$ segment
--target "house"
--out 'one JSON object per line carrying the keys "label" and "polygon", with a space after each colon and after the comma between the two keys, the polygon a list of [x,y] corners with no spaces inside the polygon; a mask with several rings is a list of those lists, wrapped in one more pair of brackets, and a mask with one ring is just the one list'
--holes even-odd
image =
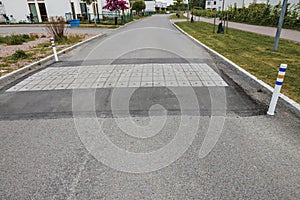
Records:
{"label": "house", "polygon": [[158,11],[162,10],[166,10],[167,6],[167,3],[162,2],[158,1],[156,1],[155,5],[155,9]]}
{"label": "house", "polygon": [[37,22],[41,22],[48,21],[50,17],[55,16],[65,16],[65,12],[66,13],[70,12],[70,2],[67,0],[17,0],[13,1],[9,0],[0,0],[4,8],[4,14],[7,16],[11,16],[14,20],[15,22],[26,21],[28,20],[27,15],[28,17],[31,12],[33,15],[34,21]]}
{"label": "house", "polygon": [[146,1],[144,1],[146,6],[145,11],[146,12],[155,12],[155,1],[153,0],[149,0],[151,1],[148,0]]}
{"label": "house", "polygon": [[222,8],[223,0],[206,0],[206,4],[205,7],[206,9],[217,10],[219,11],[223,9]]}
{"label": "house", "polygon": [[[96,0],[90,5],[88,5],[84,2],[80,0],[12,0],[0,0],[0,17],[4,20],[6,15],[13,19],[12,21],[16,22],[29,21],[29,16],[32,12],[34,22],[43,22],[48,21],[52,17],[63,16],[67,20],[74,19],[78,19],[83,20],[88,19],[102,18],[103,11],[102,7],[106,4],[106,0]],[[128,4],[129,6],[129,1],[127,0]]]}
{"label": "house", "polygon": [[[247,7],[256,0],[208,0],[206,2],[205,8],[207,9],[211,9],[219,11],[223,10],[223,6],[224,6],[224,10],[227,10],[229,6],[234,6],[236,3],[237,8]],[[257,0],[258,1],[260,0]]]}
{"label": "house", "polygon": [[[247,7],[251,4],[265,4],[269,1],[267,0],[206,0],[206,3],[205,8],[207,9],[211,9],[221,11],[224,5],[224,10],[227,10],[229,6],[233,6],[232,7],[236,4],[237,8]],[[270,5],[272,5],[273,6],[278,4],[279,2],[279,1],[283,2],[283,0],[269,0]],[[300,2],[299,0],[288,0],[288,3],[292,4],[296,4]]]}

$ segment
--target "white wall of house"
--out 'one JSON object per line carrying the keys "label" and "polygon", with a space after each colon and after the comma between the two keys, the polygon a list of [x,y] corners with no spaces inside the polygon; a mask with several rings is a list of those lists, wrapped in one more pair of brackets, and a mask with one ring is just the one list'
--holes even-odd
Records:
{"label": "white wall of house", "polygon": [[[233,8],[234,4],[236,4],[237,8],[242,8],[243,6],[248,7],[252,2],[253,4],[253,0],[225,0],[224,3],[224,10],[228,10],[226,9],[230,6],[232,6]],[[223,4],[223,0],[207,0],[206,3],[206,9],[211,9],[222,10]]]}
{"label": "white wall of house", "polygon": [[[40,1],[34,0],[13,0],[15,1],[9,0],[0,0],[1,1],[3,2],[5,9],[7,15],[12,15],[16,22],[22,21],[26,21],[27,19],[27,14],[28,16],[30,12],[29,5],[27,4],[31,3],[36,5],[36,9],[38,14],[38,21],[41,21],[41,16],[40,16],[38,3],[45,3],[46,10],[47,12],[47,16],[48,18],[58,16],[65,16],[65,13],[71,12],[71,8],[69,0],[38,0]],[[17,7],[16,5],[17,2]]]}
{"label": "white wall of house", "polygon": [[155,1],[145,1],[146,8],[145,9],[146,12],[155,12]]}
{"label": "white wall of house", "polygon": [[74,3],[75,14],[78,15],[76,14],[81,14],[80,4],[80,0],[72,0],[70,1]]}
{"label": "white wall of house", "polygon": [[[243,6],[247,7],[251,4],[255,2],[256,3],[267,3],[268,0],[225,0],[224,3],[224,10],[228,10],[226,9],[230,6],[232,6],[233,7],[235,3],[237,7],[238,8],[242,8]],[[223,2],[223,0],[207,0],[206,3],[205,8],[207,9],[211,9],[222,10]],[[283,2],[283,0],[269,0],[270,5],[272,5],[273,6],[278,4],[279,2],[279,1]],[[296,4],[300,2],[300,0],[288,0],[288,3],[292,4]]]}
{"label": "white wall of house", "polygon": [[163,9],[166,9],[167,7],[167,3],[161,2],[160,1],[156,1],[155,6],[155,7],[161,9],[159,10]]}
{"label": "white wall of house", "polygon": [[45,0],[46,9],[47,9],[48,16],[49,20],[51,17],[61,16],[65,17],[65,14],[71,12],[71,5],[69,1],[67,0]]}
{"label": "white wall of house", "polygon": [[[27,19],[26,15],[29,15],[30,11],[28,4],[28,3],[32,3],[36,5],[37,15],[36,19],[41,22],[42,21],[39,10],[38,3],[45,3],[47,14],[48,19],[52,17],[59,16],[63,16],[64,18],[66,13],[72,13],[71,2],[75,3],[74,4],[74,10],[75,18],[82,15],[82,11],[81,8],[80,3],[85,3],[80,0],[1,0],[5,8],[6,13],[8,16],[12,15],[16,22],[22,21],[26,21]],[[102,17],[102,11],[103,11],[102,7],[106,4],[106,0],[97,0],[98,11],[101,19]],[[93,19],[98,16],[94,13],[93,4],[89,5],[87,5],[87,11],[90,15],[92,20]],[[125,13],[129,13],[131,11],[127,10],[126,9]],[[129,0],[127,0],[128,4],[128,7],[130,7]]]}
{"label": "white wall of house", "polygon": [[5,12],[7,16],[13,15],[13,19],[14,18],[16,22],[23,21],[27,19],[26,15],[29,15],[30,12],[27,4],[27,0],[18,0],[17,4],[15,1],[9,0],[1,0],[5,8]]}
{"label": "white wall of house", "polygon": [[222,5],[223,1],[221,0],[207,0],[206,3],[206,9],[215,9],[219,11],[220,10],[222,10]]}

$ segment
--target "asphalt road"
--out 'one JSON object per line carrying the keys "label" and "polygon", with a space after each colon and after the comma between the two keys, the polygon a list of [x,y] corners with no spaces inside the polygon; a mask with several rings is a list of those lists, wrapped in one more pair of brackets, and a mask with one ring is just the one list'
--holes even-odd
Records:
{"label": "asphalt road", "polygon": [[7,199],[203,199],[299,199],[300,195],[300,134],[300,119],[283,109],[274,117],[265,117],[266,108],[256,103],[246,94],[219,69],[219,64],[202,48],[173,28],[166,15],[156,15],[111,32],[108,36],[83,46],[62,57],[61,61],[26,76],[3,88],[0,92],[0,179],[0,199]]}

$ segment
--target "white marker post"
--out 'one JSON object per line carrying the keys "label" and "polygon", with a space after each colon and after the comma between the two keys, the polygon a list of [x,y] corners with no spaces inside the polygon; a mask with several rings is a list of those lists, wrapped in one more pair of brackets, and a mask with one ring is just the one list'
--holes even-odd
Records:
{"label": "white marker post", "polygon": [[50,39],[52,46],[52,47],[54,54],[55,60],[56,62],[59,61],[58,58],[56,48],[54,41],[54,38],[53,37],[51,38]]}
{"label": "white marker post", "polygon": [[287,67],[287,64],[281,64],[280,67],[277,78],[275,87],[273,93],[272,97],[267,114],[273,116],[277,103],[280,93],[280,92],[283,82]]}

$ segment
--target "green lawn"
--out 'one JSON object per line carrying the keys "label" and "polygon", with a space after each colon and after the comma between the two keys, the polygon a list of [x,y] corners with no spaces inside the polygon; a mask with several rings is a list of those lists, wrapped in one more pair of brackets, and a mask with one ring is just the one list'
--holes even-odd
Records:
{"label": "green lawn", "polygon": [[186,18],[182,13],[178,16],[181,16],[179,18],[175,15],[177,14],[175,13],[171,15],[170,14],[169,19],[187,19]]}
{"label": "green lawn", "polygon": [[178,22],[177,25],[198,40],[223,55],[237,64],[252,74],[265,82],[271,86],[274,87],[278,71],[278,66],[282,63],[288,64],[288,67],[282,89],[282,93],[288,96],[300,104],[300,43],[293,42],[285,40],[280,40],[279,47],[277,52],[272,52],[273,42],[274,44],[274,38],[270,37],[242,31],[234,29],[229,29],[227,34],[213,34],[213,26],[214,25],[202,22],[194,22],[193,24],[189,22]]}

